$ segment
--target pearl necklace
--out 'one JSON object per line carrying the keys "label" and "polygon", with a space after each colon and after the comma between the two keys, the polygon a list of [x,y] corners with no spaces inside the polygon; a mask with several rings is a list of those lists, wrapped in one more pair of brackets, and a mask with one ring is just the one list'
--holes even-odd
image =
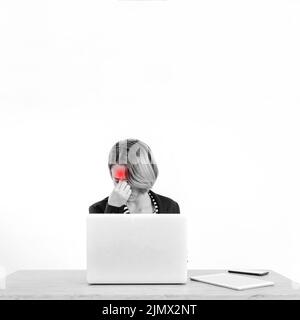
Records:
{"label": "pearl necklace", "polygon": [[[149,190],[148,195],[149,195],[154,207],[153,213],[156,214],[158,213],[158,206],[153,196]],[[126,204],[124,207],[124,214],[130,214],[130,212]]]}

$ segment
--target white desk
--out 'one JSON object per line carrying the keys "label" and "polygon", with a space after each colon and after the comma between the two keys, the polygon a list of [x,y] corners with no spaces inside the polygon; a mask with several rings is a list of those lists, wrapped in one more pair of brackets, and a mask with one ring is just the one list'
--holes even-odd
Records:
{"label": "white desk", "polygon": [[[0,290],[0,299],[77,299],[106,300],[132,299],[136,300],[141,299],[148,300],[157,299],[161,300],[165,299],[174,300],[179,299],[192,300],[223,299],[221,300],[236,299],[300,299],[300,285],[275,272],[271,271],[269,275],[260,278],[275,282],[275,286],[261,288],[251,289],[243,291],[237,291],[198,282],[189,279],[187,284],[157,285],[159,284],[151,285],[146,284],[132,285],[89,285],[86,283],[84,270],[27,270],[16,272],[8,276],[6,290]],[[220,272],[225,270],[189,270],[189,275],[195,275]]]}

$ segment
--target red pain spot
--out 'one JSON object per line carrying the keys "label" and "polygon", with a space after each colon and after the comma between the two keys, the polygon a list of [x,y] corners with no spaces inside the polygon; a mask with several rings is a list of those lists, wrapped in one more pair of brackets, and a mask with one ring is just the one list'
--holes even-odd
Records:
{"label": "red pain spot", "polygon": [[114,178],[118,179],[119,180],[126,180],[127,178],[127,171],[125,167],[119,167],[121,168],[117,168],[114,173]]}

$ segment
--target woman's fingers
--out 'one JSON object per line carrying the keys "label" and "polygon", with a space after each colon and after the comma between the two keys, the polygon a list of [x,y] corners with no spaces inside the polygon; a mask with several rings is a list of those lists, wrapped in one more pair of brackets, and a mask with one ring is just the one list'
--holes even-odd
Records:
{"label": "woman's fingers", "polygon": [[124,190],[125,193],[126,191],[126,194],[131,194],[131,189],[129,185],[127,185]]}
{"label": "woman's fingers", "polygon": [[127,182],[124,188],[126,191],[126,189],[130,189],[130,186]]}
{"label": "woman's fingers", "polygon": [[124,189],[128,187],[130,188],[129,184],[124,180],[119,180],[119,181],[116,186],[116,190],[123,191],[121,190],[126,190]]}
{"label": "woman's fingers", "polygon": [[126,203],[131,193],[131,189],[129,184],[124,180],[123,181],[119,180],[119,181],[117,184],[109,197],[108,202],[111,205],[119,207],[120,206]]}
{"label": "woman's fingers", "polygon": [[124,187],[124,181],[120,180],[119,180],[116,186],[117,191],[118,190],[122,190]]}
{"label": "woman's fingers", "polygon": [[121,183],[120,179],[117,184],[116,184],[114,189],[117,190],[121,189],[120,188],[120,181]]}
{"label": "woman's fingers", "polygon": [[119,183],[119,188],[120,192],[122,190],[124,190],[125,186],[125,181],[120,180]]}
{"label": "woman's fingers", "polygon": [[124,191],[128,196],[129,197],[132,191],[130,186],[131,185],[127,184],[124,190]]}

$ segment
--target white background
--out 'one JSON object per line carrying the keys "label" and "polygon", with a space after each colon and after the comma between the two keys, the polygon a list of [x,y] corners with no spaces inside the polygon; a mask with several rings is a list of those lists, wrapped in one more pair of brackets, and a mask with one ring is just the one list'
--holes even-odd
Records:
{"label": "white background", "polygon": [[109,195],[113,186],[107,167],[108,150],[119,139],[138,138],[150,145],[158,162],[160,173],[153,191],[175,199],[189,219],[189,268],[218,268],[239,267],[270,268],[300,282],[300,236],[299,232],[300,156],[299,146],[300,128],[300,5],[298,1],[198,1],[128,1],[124,0],[70,1],[30,1],[2,0],[0,6],[0,262],[9,272],[29,268],[85,268],[85,220],[89,205]]}

